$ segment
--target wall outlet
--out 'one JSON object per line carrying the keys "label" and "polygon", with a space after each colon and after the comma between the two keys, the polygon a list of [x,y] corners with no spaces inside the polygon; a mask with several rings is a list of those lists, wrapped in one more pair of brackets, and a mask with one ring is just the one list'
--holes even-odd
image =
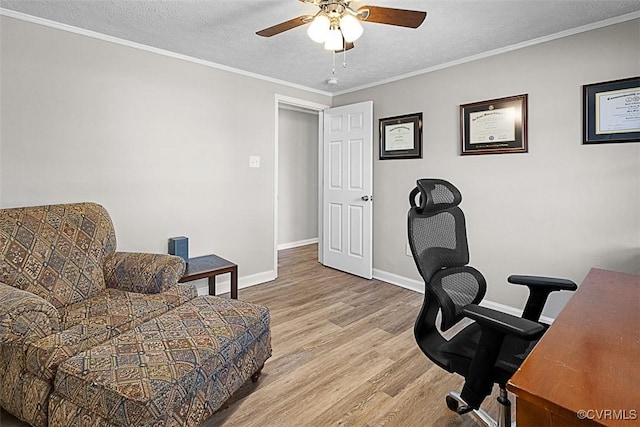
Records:
{"label": "wall outlet", "polygon": [[407,241],[406,246],[406,253],[405,251],[406,256],[412,257],[411,249],[409,244]]}
{"label": "wall outlet", "polygon": [[258,156],[250,156],[249,159],[249,167],[252,168],[259,168],[260,166],[260,157]]}

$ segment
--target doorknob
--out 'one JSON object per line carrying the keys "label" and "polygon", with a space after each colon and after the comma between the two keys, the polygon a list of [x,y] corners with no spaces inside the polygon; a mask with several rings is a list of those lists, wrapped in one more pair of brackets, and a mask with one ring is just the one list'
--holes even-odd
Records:
{"label": "doorknob", "polygon": [[367,202],[365,201],[369,201],[369,196],[365,195],[361,197],[361,200]]}

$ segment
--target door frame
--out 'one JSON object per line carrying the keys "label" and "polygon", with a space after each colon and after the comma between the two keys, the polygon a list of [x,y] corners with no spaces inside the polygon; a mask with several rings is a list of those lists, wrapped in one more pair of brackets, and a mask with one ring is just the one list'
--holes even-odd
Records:
{"label": "door frame", "polygon": [[285,105],[291,107],[295,107],[318,112],[318,191],[318,234],[319,238],[318,257],[319,262],[322,262],[322,231],[323,215],[322,203],[323,161],[323,134],[324,110],[331,106],[310,101],[277,94],[275,96],[275,127],[274,150],[274,209],[273,240],[274,244],[273,251],[274,274],[276,279],[278,276],[278,235],[279,229],[278,225],[279,217],[279,130],[279,110],[281,105]]}

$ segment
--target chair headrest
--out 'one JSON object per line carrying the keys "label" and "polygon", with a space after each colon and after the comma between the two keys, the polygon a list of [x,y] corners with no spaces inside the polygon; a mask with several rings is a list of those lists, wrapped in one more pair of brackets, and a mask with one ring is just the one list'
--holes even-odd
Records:
{"label": "chair headrest", "polygon": [[459,205],[462,199],[460,191],[452,184],[445,180],[439,179],[424,178],[417,180],[417,187],[412,190],[409,197],[410,206],[416,209],[419,213],[428,212],[436,212],[449,209]]}

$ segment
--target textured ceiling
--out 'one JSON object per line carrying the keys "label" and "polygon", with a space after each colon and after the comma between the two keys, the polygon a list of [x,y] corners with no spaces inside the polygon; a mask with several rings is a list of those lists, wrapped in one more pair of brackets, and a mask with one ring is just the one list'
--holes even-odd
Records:
{"label": "textured ceiling", "polygon": [[317,7],[294,0],[0,0],[3,9],[18,12],[191,57],[325,92],[338,93],[457,61],[615,18],[621,20],[640,17],[640,0],[369,0],[352,3],[355,10],[363,4],[428,11],[427,18],[419,29],[411,29],[364,22],[364,34],[356,43],[356,48],[347,52],[345,69],[341,53],[335,56],[335,75],[338,79],[338,85],[329,85],[325,80],[332,75],[332,54],[310,40],[306,34],[306,25],[269,38],[258,37],[254,32],[300,15],[315,14]]}

